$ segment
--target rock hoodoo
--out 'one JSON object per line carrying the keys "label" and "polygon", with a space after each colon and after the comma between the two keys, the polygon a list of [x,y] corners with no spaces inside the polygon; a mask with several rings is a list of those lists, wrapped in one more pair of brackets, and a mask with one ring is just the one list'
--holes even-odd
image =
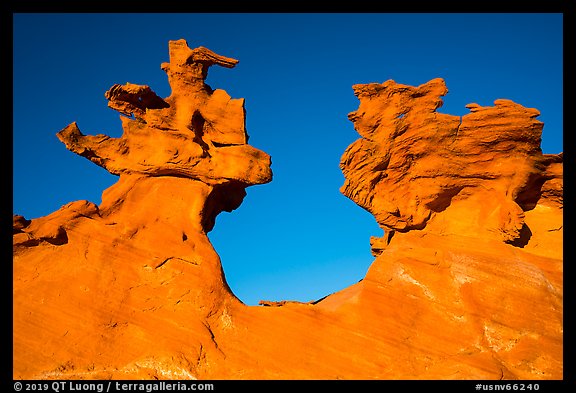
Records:
{"label": "rock hoodoo", "polygon": [[111,108],[121,113],[123,136],[83,135],[75,122],[56,134],[67,148],[119,176],[118,182],[104,192],[100,206],[87,201],[71,202],[52,214],[30,220],[15,214],[13,224],[14,339],[14,378],[31,379],[196,379],[562,379],[563,326],[562,231],[562,155],[543,155],[539,147],[543,124],[536,119],[539,113],[508,100],[497,100],[492,108],[469,104],[470,114],[460,117],[437,112],[448,89],[440,78],[414,88],[391,81],[353,86],[361,106],[349,116],[361,138],[346,150],[340,164],[346,179],[341,192],[372,213],[385,232],[384,238],[372,238],[374,261],[363,281],[316,301],[305,303],[289,301],[261,302],[262,306],[246,306],[235,297],[226,284],[220,261],[207,236],[220,212],[234,210],[243,202],[246,187],[271,181],[270,156],[247,144],[243,101],[205,84],[209,66],[234,67],[238,62],[201,47],[192,50],[181,40],[169,42],[169,62],[162,64],[173,92],[166,98],[158,97],[147,85],[115,85],[105,94]]}
{"label": "rock hoodoo", "polygon": [[541,195],[543,185],[547,182],[561,194],[561,183],[555,182],[561,174],[547,168],[562,162],[562,155],[543,155],[540,146],[543,123],[536,119],[540,112],[503,99],[496,100],[493,107],[482,107],[476,104],[469,104],[470,113],[461,117],[436,112],[442,105],[441,97],[448,92],[443,79],[435,79],[418,87],[407,86],[390,81],[380,84],[354,85],[354,92],[360,100],[360,108],[349,116],[361,138],[349,147],[342,158],[341,167],[346,177],[342,192],[374,215],[381,226],[388,234],[384,239],[375,239],[375,244],[382,246],[393,233],[424,229],[429,221],[452,205],[471,199],[463,210],[446,223],[456,233],[469,235],[473,233],[511,243],[526,242],[527,231],[523,212],[533,209]]}

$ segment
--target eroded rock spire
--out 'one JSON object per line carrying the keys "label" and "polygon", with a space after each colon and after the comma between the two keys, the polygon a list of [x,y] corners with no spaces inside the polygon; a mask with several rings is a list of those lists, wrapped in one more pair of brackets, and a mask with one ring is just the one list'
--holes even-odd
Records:
{"label": "eroded rock spire", "polygon": [[87,136],[81,133],[76,123],[72,123],[57,134],[68,149],[103,167],[113,174],[138,174],[148,176],[184,176],[212,185],[238,182],[246,186],[266,183],[271,180],[270,157],[265,153],[248,145],[245,124],[244,99],[233,99],[223,90],[213,90],[204,83],[209,68],[212,64],[232,68],[238,61],[222,57],[205,48],[189,49],[184,40],[170,41],[170,63],[163,63],[162,67],[167,73],[172,92],[171,96],[165,99],[160,98],[147,86],[131,84],[115,85],[105,94],[110,107],[127,116],[122,117],[124,133],[121,138],[111,138],[105,135]]}
{"label": "eroded rock spire", "polygon": [[381,84],[376,83],[356,85],[352,87],[360,102],[358,110],[347,115],[362,138],[350,145],[342,157],[340,165],[346,179],[341,189],[342,193],[373,214],[386,233],[384,239],[371,239],[376,255],[390,240],[393,233],[420,230],[450,207],[448,214],[454,219],[445,219],[442,231],[493,237],[509,243],[523,243],[528,230],[524,221],[524,212],[534,207],[545,182],[561,189],[561,182],[554,185],[554,179],[561,178],[562,155],[543,155],[540,146],[543,123],[536,119],[540,112],[505,99],[496,100],[491,108],[469,103],[470,113],[461,117],[437,112],[443,103],[441,97],[448,92],[444,80],[437,78],[417,87],[400,84],[390,80]]}

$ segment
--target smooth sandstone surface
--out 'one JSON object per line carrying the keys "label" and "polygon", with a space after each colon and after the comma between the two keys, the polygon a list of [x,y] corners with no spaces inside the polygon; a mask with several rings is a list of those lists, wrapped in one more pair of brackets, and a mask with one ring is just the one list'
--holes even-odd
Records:
{"label": "smooth sandstone surface", "polygon": [[543,124],[536,119],[539,113],[508,100],[497,100],[492,108],[469,104],[470,114],[460,117],[437,112],[448,89],[440,78],[414,88],[391,81],[353,86],[361,105],[349,117],[361,137],[342,155],[341,168],[347,180],[340,191],[373,214],[386,235],[370,240],[375,259],[363,281],[310,303],[261,301],[261,306],[246,306],[235,297],[226,283],[221,263],[206,234],[213,228],[216,215],[239,207],[248,186],[272,181],[269,155],[247,144],[244,102],[204,84],[210,66],[234,67],[238,62],[202,47],[191,50],[184,40],[169,41],[170,62],[162,64],[173,92],[166,98],[158,97],[147,85],[114,85],[106,94],[110,107],[122,113],[124,134],[119,138],[83,135],[75,122],[56,134],[67,148],[119,176],[118,182],[104,192],[101,205],[76,200],[47,216],[30,220],[14,214],[13,237],[13,306],[14,379],[561,379],[563,370],[563,228],[562,155],[543,155],[539,147]]}

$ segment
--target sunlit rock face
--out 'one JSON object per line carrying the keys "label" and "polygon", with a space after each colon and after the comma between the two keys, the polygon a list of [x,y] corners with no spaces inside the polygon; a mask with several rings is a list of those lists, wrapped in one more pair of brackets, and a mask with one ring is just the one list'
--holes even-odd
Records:
{"label": "sunlit rock face", "polygon": [[[341,160],[341,167],[346,179],[340,191],[373,214],[385,233],[383,238],[371,238],[372,252],[377,258],[370,268],[363,283],[367,291],[383,297],[377,308],[383,326],[398,326],[398,335],[410,343],[400,357],[424,375],[435,377],[468,378],[479,373],[471,368],[499,371],[503,378],[562,378],[563,220],[563,155],[544,155],[540,148],[543,123],[537,120],[538,111],[504,99],[495,100],[493,108],[469,104],[470,113],[460,117],[437,112],[447,91],[443,79],[434,79],[416,88],[391,81],[353,86],[360,103],[359,108],[349,116],[361,138],[348,147]],[[447,356],[442,362],[437,356]]]}
{"label": "sunlit rock face", "polygon": [[105,93],[109,107],[121,113],[123,134],[119,139],[103,135],[84,135],[74,122],[56,134],[68,149],[119,176],[118,182],[104,192],[100,207],[88,201],[72,202],[46,217],[30,220],[14,215],[14,376],[18,378],[141,378],[195,378],[218,369],[224,357],[214,340],[213,323],[230,304],[240,304],[226,284],[219,258],[206,235],[213,227],[218,213],[237,209],[246,194],[245,187],[271,182],[270,156],[247,144],[244,99],[232,99],[224,90],[212,90],[205,82],[210,66],[234,67],[239,61],[218,55],[203,47],[190,49],[184,40],[169,42],[169,63],[162,63],[172,90],[170,97],[160,98],[149,87],[133,84],[115,85]]}
{"label": "sunlit rock face", "polygon": [[[390,80],[382,84],[373,83],[354,86],[354,92],[360,100],[359,110],[348,115],[362,138],[350,145],[340,163],[346,179],[341,191],[361,206],[371,212],[384,230],[404,232],[424,229],[428,223],[450,206],[451,213],[463,202],[473,198],[473,208],[464,207],[465,213],[457,216],[458,220],[450,220],[454,231],[463,234],[482,232],[481,236],[493,238],[512,243],[522,241],[525,211],[532,210],[541,197],[543,184],[562,177],[549,167],[562,163],[562,155],[543,155],[540,146],[543,123],[535,118],[540,114],[536,109],[526,108],[509,100],[497,99],[492,107],[482,107],[476,104],[469,104],[470,113],[460,117],[436,112],[442,105],[442,98],[448,91],[442,79],[436,79],[417,87],[403,85]],[[558,185],[561,194],[561,181]]]}
{"label": "sunlit rock face", "polygon": [[114,85],[105,95],[111,108],[121,113],[124,134],[119,138],[84,135],[74,122],[56,134],[68,149],[119,176],[118,182],[104,192],[100,206],[87,201],[71,202],[52,214],[31,220],[16,214],[13,221],[14,342],[14,378],[50,379],[562,379],[563,297],[562,264],[562,155],[542,155],[539,145],[543,124],[536,119],[538,112],[507,100],[497,100],[492,108],[469,104],[470,113],[461,118],[437,112],[448,89],[440,78],[416,87],[389,82],[353,86],[361,105],[349,117],[361,137],[346,150],[340,164],[346,179],[341,192],[374,215],[386,235],[371,241],[375,259],[363,281],[310,303],[262,301],[260,306],[246,306],[234,296],[226,283],[221,263],[206,234],[213,228],[217,214],[239,208],[248,186],[271,182],[270,156],[247,144],[244,102],[205,84],[209,66],[234,67],[238,62],[201,47],[191,50],[184,40],[169,42],[169,62],[161,64],[172,90],[170,97],[160,98],[147,85]]}

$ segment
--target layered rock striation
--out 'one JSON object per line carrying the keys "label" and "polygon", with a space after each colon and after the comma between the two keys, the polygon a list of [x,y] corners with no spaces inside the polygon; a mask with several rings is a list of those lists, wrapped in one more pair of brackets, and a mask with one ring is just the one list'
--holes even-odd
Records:
{"label": "layered rock striation", "polygon": [[540,146],[543,123],[535,119],[540,113],[535,109],[524,107],[509,100],[497,99],[492,107],[482,107],[477,104],[469,104],[470,113],[461,117],[436,112],[442,105],[442,98],[448,91],[442,79],[434,79],[418,87],[406,86],[390,80],[382,84],[373,83],[353,86],[354,92],[360,100],[360,109],[347,115],[362,138],[348,147],[341,160],[341,167],[347,180],[340,191],[374,215],[377,221],[387,234],[386,239],[374,240],[380,247],[397,231],[423,230],[430,220],[450,207],[468,199],[474,200],[455,221],[448,223],[454,233],[479,235],[513,243],[520,243],[527,240],[524,212],[533,209],[539,200],[544,189],[552,187],[557,195],[562,195],[561,173],[548,168],[562,163],[562,155],[543,155]]}
{"label": "layered rock striation", "polygon": [[67,148],[119,176],[118,182],[104,192],[100,206],[85,200],[70,203],[48,216],[30,220],[14,214],[13,230],[14,330],[14,378],[45,379],[562,379],[563,326],[562,229],[562,155],[543,155],[539,147],[543,124],[536,119],[538,112],[507,100],[497,100],[492,108],[469,104],[470,114],[460,117],[437,112],[448,89],[440,78],[414,88],[391,81],[353,86],[361,106],[348,116],[361,136],[342,156],[341,167],[346,179],[342,192],[374,215],[386,235],[371,240],[375,260],[363,280],[325,298],[307,303],[262,301],[260,306],[245,306],[227,286],[219,257],[206,237],[220,212],[236,209],[245,197],[245,187],[271,181],[270,156],[248,145],[243,102],[205,84],[209,66],[234,67],[238,61],[215,54],[206,48],[189,49],[184,40],[169,42],[170,62],[162,64],[173,92],[166,98],[158,97],[148,86],[115,84],[106,94],[110,107],[122,113],[123,137],[83,135],[74,122],[57,134]]}
{"label": "layered rock striation", "polygon": [[228,68],[235,67],[237,60],[220,56],[205,48],[190,49],[183,39],[169,43],[170,62],[162,64],[172,89],[171,95],[163,100],[147,86],[131,84],[113,86],[105,95],[111,108],[121,113],[123,134],[119,139],[103,135],[84,135],[74,122],[57,133],[58,138],[72,151],[119,176],[118,182],[104,192],[99,206],[87,201],[74,202],[47,216],[32,220],[14,215],[14,374],[15,378],[82,377],[146,377],[185,378],[201,376],[200,368],[208,367],[206,357],[222,356],[213,339],[209,318],[227,302],[239,302],[227,287],[219,258],[206,235],[212,228],[219,212],[236,210],[246,195],[245,187],[269,182],[272,178],[269,155],[247,144],[244,99],[232,99],[224,90],[212,90],[205,82],[209,67],[216,65]]}

